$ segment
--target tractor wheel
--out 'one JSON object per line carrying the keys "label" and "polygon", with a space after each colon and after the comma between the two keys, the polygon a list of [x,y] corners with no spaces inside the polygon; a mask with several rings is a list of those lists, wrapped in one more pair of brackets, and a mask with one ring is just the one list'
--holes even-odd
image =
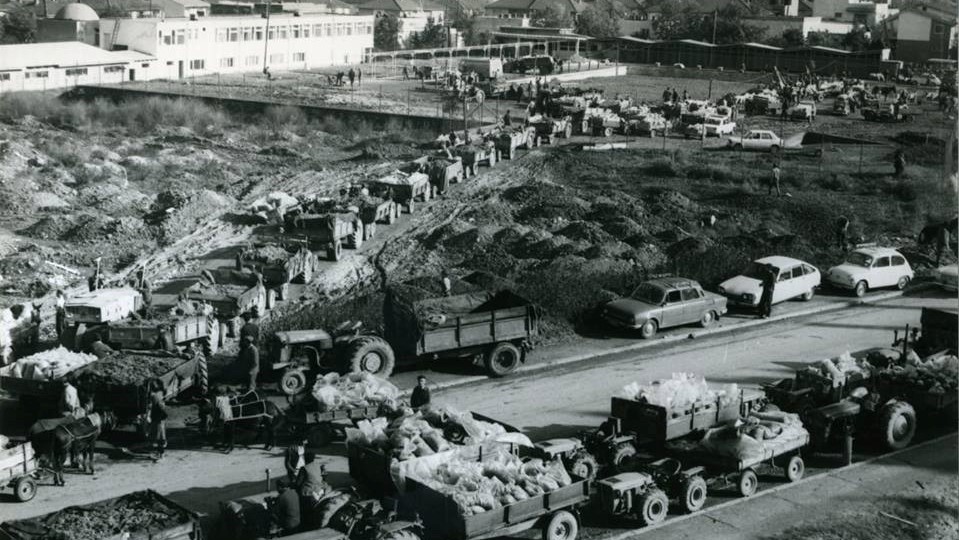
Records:
{"label": "tractor wheel", "polygon": [[641,497],[637,509],[637,517],[642,524],[648,526],[661,522],[665,519],[668,512],[669,504],[668,498],[664,492],[657,488],[651,489]]}
{"label": "tractor wheel", "polygon": [[581,451],[571,458],[568,472],[574,475],[588,480],[591,482],[595,480],[597,476],[600,467],[595,457],[587,451]]}
{"label": "tractor wheel", "polygon": [[407,202],[408,214],[413,214],[415,211],[415,201],[411,199]]}
{"label": "tractor wheel", "polygon": [[330,246],[327,250],[327,258],[332,261],[336,262],[342,259],[342,243],[336,240],[331,248]]}
{"label": "tractor wheel", "polygon": [[362,247],[364,235],[364,227],[361,221],[357,221],[354,226],[354,231],[349,235],[348,240],[348,247],[354,250],[358,250]]}
{"label": "tractor wheel", "polygon": [[394,205],[390,210],[387,217],[387,224],[392,225],[397,221],[399,212],[399,208]]}
{"label": "tractor wheel", "polygon": [[290,369],[283,372],[279,381],[279,387],[283,394],[290,396],[294,396],[299,394],[305,390],[306,386],[306,375],[301,369]]}
{"label": "tractor wheel", "polygon": [[797,455],[793,455],[788,461],[785,468],[785,477],[790,482],[795,482],[800,480],[804,474],[805,468],[803,459]]}
{"label": "tractor wheel", "polygon": [[571,513],[564,510],[560,510],[552,515],[549,520],[543,528],[542,535],[543,540],[575,540],[578,534],[579,524],[575,516]]}
{"label": "tractor wheel", "polygon": [[27,502],[33,499],[36,494],[37,488],[36,483],[32,477],[24,476],[17,480],[14,490],[16,497],[19,502]]}
{"label": "tractor wheel", "polygon": [[640,337],[643,339],[650,339],[657,333],[658,325],[655,320],[648,320],[640,329]]}
{"label": "tractor wheel", "polygon": [[689,477],[683,482],[680,502],[682,507],[685,512],[690,513],[696,512],[702,508],[706,501],[708,490],[706,482],[700,475],[694,475]]}
{"label": "tractor wheel", "polygon": [[521,352],[514,344],[507,342],[503,342],[497,344],[487,352],[485,359],[485,366],[488,373],[491,377],[501,377],[510,373],[516,369],[520,363],[522,356]]}
{"label": "tractor wheel", "polygon": [[712,323],[716,320],[716,316],[715,312],[711,311],[707,311],[702,315],[700,319],[699,324],[702,328],[707,328],[712,325]]}
{"label": "tractor wheel", "polygon": [[407,529],[388,532],[385,536],[380,537],[380,540],[420,540],[420,536],[414,532]]}
{"label": "tractor wheel", "polygon": [[395,358],[393,350],[386,341],[377,336],[359,336],[351,345],[347,358],[352,372],[366,372],[379,377],[386,378],[390,376],[395,366]]}
{"label": "tractor wheel", "polygon": [[743,497],[749,497],[756,493],[758,485],[758,478],[755,472],[751,469],[746,469],[741,473],[737,483],[738,492]]}
{"label": "tractor wheel", "polygon": [[898,281],[896,286],[898,290],[904,290],[908,284],[910,280],[907,276],[902,276]]}
{"label": "tractor wheel", "polygon": [[883,407],[878,418],[877,431],[880,435],[884,445],[891,450],[896,450],[904,448],[909,445],[916,432],[916,413],[914,409],[909,403],[901,401],[894,401]]}
{"label": "tractor wheel", "polygon": [[632,464],[633,459],[636,454],[636,449],[631,443],[621,443],[616,447],[611,460],[611,464],[613,468],[617,473],[628,472]]}
{"label": "tractor wheel", "polygon": [[613,134],[613,129],[610,127],[605,127],[603,131],[603,136],[606,138],[610,138]]}
{"label": "tractor wheel", "polygon": [[202,396],[207,395],[209,391],[209,374],[208,357],[204,354],[200,354],[197,363],[196,382],[196,392]]}
{"label": "tractor wheel", "polygon": [[868,284],[864,281],[859,281],[854,288],[854,292],[855,296],[862,298],[866,293],[868,289]]}

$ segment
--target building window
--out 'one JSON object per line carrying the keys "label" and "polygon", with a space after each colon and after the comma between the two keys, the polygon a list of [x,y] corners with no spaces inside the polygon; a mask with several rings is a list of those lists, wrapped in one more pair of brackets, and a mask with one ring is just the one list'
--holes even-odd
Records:
{"label": "building window", "polygon": [[205,67],[205,60],[199,59],[197,60],[190,60],[189,66],[191,70],[203,70]]}
{"label": "building window", "polygon": [[352,24],[347,24],[345,25],[346,35],[348,36],[352,35],[354,25]]}
{"label": "building window", "polygon": [[293,53],[292,60],[294,62],[304,62],[305,60],[305,53],[301,52],[297,52],[299,53]]}
{"label": "building window", "polygon": [[932,27],[933,31],[932,33],[938,35],[943,33],[943,25],[937,23],[932,25],[934,26]]}
{"label": "building window", "polygon": [[249,27],[246,27],[242,29],[242,41],[246,42],[247,41],[251,41],[253,36],[253,29]]}
{"label": "building window", "polygon": [[272,28],[268,28],[268,40],[272,40],[276,38],[276,28],[274,27],[270,27]]}
{"label": "building window", "polygon": [[235,28],[229,28],[228,33],[229,38],[228,38],[230,42],[238,42],[239,40],[239,28],[233,27]]}
{"label": "building window", "polygon": [[48,78],[49,72],[45,70],[44,71],[30,72],[25,72],[25,78]]}
{"label": "building window", "polygon": [[836,12],[835,11],[834,16],[836,19],[841,19],[843,15],[843,12]]}
{"label": "building window", "polygon": [[66,69],[65,72],[66,76],[74,76],[87,75],[87,68],[72,68],[70,69]]}
{"label": "building window", "polygon": [[173,32],[176,44],[181,45],[185,44],[186,40],[186,34],[185,30],[180,29]]}
{"label": "building window", "polygon": [[288,39],[289,30],[289,26],[282,26],[278,27],[278,33],[279,39],[285,40]]}
{"label": "building window", "polygon": [[248,66],[255,66],[259,64],[259,57],[256,55],[250,55],[245,58],[245,65]]}
{"label": "building window", "polygon": [[146,63],[142,63],[144,64],[141,64],[141,68],[143,68],[145,69],[150,67],[150,64]]}
{"label": "building window", "polygon": [[285,55],[281,53],[276,53],[269,56],[269,62],[272,66],[272,64],[282,64],[285,60]]}
{"label": "building window", "polygon": [[301,36],[300,29],[300,25],[292,25],[291,28],[291,35],[293,39],[299,39]]}
{"label": "building window", "polygon": [[234,58],[230,57],[226,57],[228,58],[221,58],[219,63],[221,68],[230,68],[234,66]]}
{"label": "building window", "polygon": [[326,23],[324,24],[325,30],[325,35],[329,37],[333,35],[333,27],[332,23]]}
{"label": "building window", "polygon": [[11,78],[11,74],[9,73],[0,73],[0,81],[9,81]]}
{"label": "building window", "polygon": [[302,30],[302,37],[305,38],[310,38],[311,29],[311,25],[303,25]]}
{"label": "building window", "polygon": [[368,35],[372,35],[374,30],[373,25],[371,24],[367,24],[366,27],[366,34]]}
{"label": "building window", "polygon": [[261,41],[263,40],[264,30],[262,27],[256,27],[254,30],[254,37],[256,41]]}
{"label": "building window", "polygon": [[173,43],[173,38],[172,31],[171,33],[162,35],[163,44],[166,45],[172,45]]}
{"label": "building window", "polygon": [[313,27],[313,35],[316,37],[321,37],[323,33],[323,25],[319,24],[314,24]]}
{"label": "building window", "polygon": [[219,28],[216,30],[216,34],[215,41],[218,42],[225,42],[227,38],[227,30],[224,28]]}

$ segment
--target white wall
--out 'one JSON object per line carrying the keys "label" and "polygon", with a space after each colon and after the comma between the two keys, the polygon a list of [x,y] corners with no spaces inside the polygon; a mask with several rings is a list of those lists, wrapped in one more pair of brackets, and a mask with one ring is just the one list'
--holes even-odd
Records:
{"label": "white wall", "polygon": [[[20,91],[40,91],[71,87],[76,85],[118,83],[124,81],[127,73],[126,66],[122,64],[108,66],[78,66],[67,68],[55,67],[0,73],[0,93]],[[68,70],[71,74],[67,75]]]}
{"label": "white wall", "polygon": [[930,39],[931,27],[931,19],[916,13],[910,12],[903,12],[898,16],[897,31],[897,40],[927,41]]}

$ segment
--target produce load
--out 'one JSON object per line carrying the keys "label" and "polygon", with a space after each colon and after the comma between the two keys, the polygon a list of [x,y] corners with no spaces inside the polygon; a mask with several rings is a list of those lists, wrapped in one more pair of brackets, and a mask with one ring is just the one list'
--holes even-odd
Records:
{"label": "produce load", "polygon": [[729,384],[720,389],[711,389],[704,378],[690,373],[673,373],[670,379],[662,379],[654,381],[646,385],[640,385],[634,382],[624,387],[622,391],[622,397],[630,400],[641,401],[670,410],[677,410],[686,409],[694,404],[704,402],[719,402],[719,407],[723,408],[739,398],[739,390],[737,384]]}
{"label": "produce load", "polygon": [[376,181],[383,184],[398,185],[415,185],[424,182],[428,182],[429,178],[426,174],[417,172],[409,173],[405,173],[401,171],[395,171],[388,176],[379,179]]}
{"label": "produce load", "polygon": [[353,373],[341,376],[337,373],[333,372],[317,379],[311,393],[317,404],[319,412],[324,412],[345,409],[351,409],[375,406],[386,406],[390,408],[395,408],[395,403],[400,394],[399,388],[386,380],[377,377],[367,372]]}
{"label": "produce load", "polygon": [[25,357],[5,368],[0,375],[33,380],[53,380],[58,379],[69,373],[89,364],[97,360],[96,355],[74,352],[61,346],[56,348]]}
{"label": "produce load", "polygon": [[825,359],[806,368],[811,372],[816,373],[832,381],[833,387],[838,387],[846,384],[847,380],[851,378],[868,378],[872,373],[873,367],[865,360],[853,358],[849,352],[846,352],[835,359]]}
{"label": "produce load", "polygon": [[796,414],[781,412],[753,412],[743,420],[708,430],[701,440],[693,442],[684,440],[672,443],[668,446],[689,451],[701,450],[717,456],[729,458],[746,463],[756,463],[774,455],[779,455],[782,448],[794,448],[802,445],[809,440],[809,434]]}
{"label": "produce load", "polygon": [[458,505],[462,515],[469,516],[479,514],[560,489],[571,484],[572,480],[559,459],[545,462],[538,458],[525,461],[500,446],[478,460],[473,456],[474,448],[463,448],[437,455],[430,459],[416,460],[407,471],[408,477],[452,498]]}
{"label": "produce load", "polygon": [[251,247],[243,250],[241,254],[241,259],[262,263],[268,265],[282,266],[287,260],[291,258],[293,254],[281,247],[276,245],[265,245],[267,246]]}
{"label": "produce load", "polygon": [[100,540],[120,535],[136,538],[153,537],[144,533],[155,532],[189,523],[192,517],[185,511],[171,504],[151,491],[143,491],[89,505],[71,507],[43,516],[3,524],[4,532],[14,538],[28,540]]}
{"label": "produce load", "polygon": [[138,354],[127,352],[113,354],[101,360],[91,363],[87,368],[71,377],[84,387],[96,387],[102,385],[117,385],[121,386],[138,385],[170,372],[185,361],[180,356],[166,356]]}
{"label": "produce load", "polygon": [[908,354],[902,364],[891,364],[879,372],[883,375],[898,380],[908,382],[931,393],[954,394],[958,391],[957,382],[959,382],[959,357],[952,355],[935,355],[922,359],[917,354]]}

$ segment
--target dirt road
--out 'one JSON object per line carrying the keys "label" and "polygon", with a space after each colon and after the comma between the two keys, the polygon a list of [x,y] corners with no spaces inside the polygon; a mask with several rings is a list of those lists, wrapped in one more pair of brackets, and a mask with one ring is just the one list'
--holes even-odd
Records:
{"label": "dirt road", "polygon": [[[695,371],[715,383],[754,384],[787,375],[801,362],[809,362],[846,351],[889,343],[892,330],[917,321],[921,306],[955,306],[955,300],[937,293],[915,298],[904,298],[810,318],[800,323],[779,324],[678,344],[674,349],[614,355],[567,366],[551,373],[549,378],[535,375],[493,380],[437,393],[433,400],[460,409],[480,412],[520,427],[535,440],[575,434],[579,430],[597,426],[607,415],[609,398],[629,382],[665,377],[676,371]],[[36,499],[29,504],[3,504],[4,519],[16,519],[40,514],[73,504],[81,504],[148,487],[170,495],[174,500],[213,516],[220,501],[262,492],[266,469],[275,477],[283,474],[282,448],[267,452],[260,445],[252,449],[239,448],[227,457],[211,448],[184,448],[187,441],[195,439],[192,429],[182,427],[184,416],[192,413],[190,406],[177,410],[170,430],[171,447],[162,463],[109,458],[116,453],[105,442],[100,445],[98,472],[93,476],[67,474],[67,487],[41,486]],[[349,484],[343,445],[335,444],[322,452],[329,465],[331,483]]]}

